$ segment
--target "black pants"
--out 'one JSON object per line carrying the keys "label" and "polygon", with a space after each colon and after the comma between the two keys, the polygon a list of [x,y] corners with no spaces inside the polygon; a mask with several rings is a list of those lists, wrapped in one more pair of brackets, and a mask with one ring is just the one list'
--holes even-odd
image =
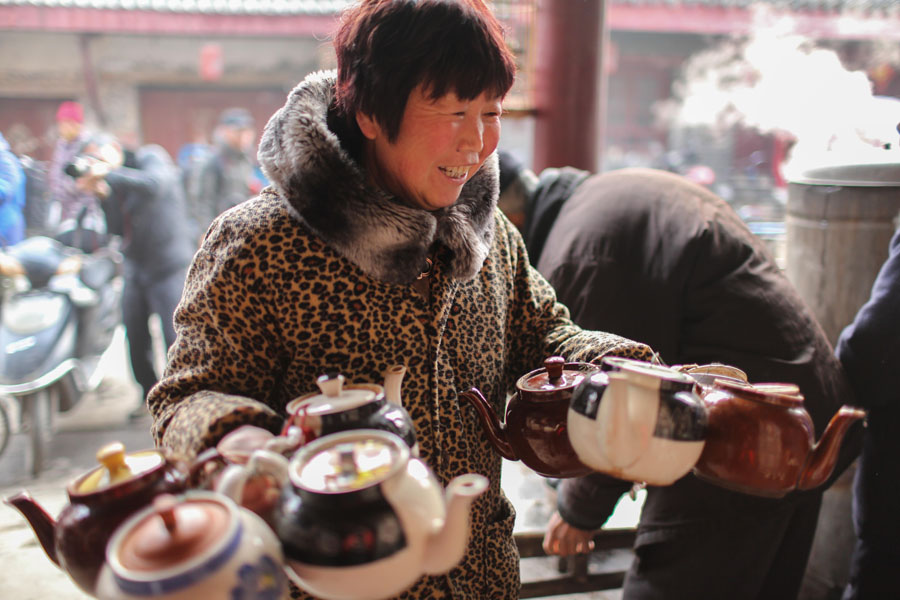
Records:
{"label": "black pants", "polygon": [[123,296],[123,317],[128,343],[131,364],[134,376],[141,388],[143,401],[158,379],[154,366],[152,341],[148,321],[151,315],[155,314],[159,316],[162,322],[163,337],[167,348],[175,341],[173,315],[182,293],[186,273],[186,269],[180,269],[163,277],[151,278],[140,272],[135,264],[127,264]]}
{"label": "black pants", "polygon": [[642,544],[639,537],[634,560],[625,580],[623,599],[628,600],[676,600],[794,600],[799,592],[815,532],[821,501],[821,494],[812,494],[799,501],[764,512],[716,522],[711,520],[700,525],[666,532],[661,531],[654,541]]}

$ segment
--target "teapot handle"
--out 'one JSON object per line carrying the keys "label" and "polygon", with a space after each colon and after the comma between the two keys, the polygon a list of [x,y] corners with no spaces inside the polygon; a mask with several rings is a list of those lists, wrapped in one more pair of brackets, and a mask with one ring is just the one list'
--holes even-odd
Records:
{"label": "teapot handle", "polygon": [[231,464],[214,446],[203,451],[183,469],[187,472],[187,479],[188,487],[196,489],[211,488],[212,486],[209,482],[214,478],[216,473]]}
{"label": "teapot handle", "polygon": [[242,504],[244,486],[251,476],[262,475],[269,475],[274,478],[279,489],[285,484],[288,478],[288,470],[289,462],[283,455],[267,450],[261,449],[255,451],[246,465],[232,464],[225,469],[215,486],[216,491],[231,498],[236,504]]}

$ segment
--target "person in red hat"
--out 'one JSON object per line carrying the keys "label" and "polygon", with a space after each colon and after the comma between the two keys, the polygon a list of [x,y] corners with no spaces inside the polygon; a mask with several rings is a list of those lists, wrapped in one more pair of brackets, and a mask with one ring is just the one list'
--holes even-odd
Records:
{"label": "person in red hat", "polygon": [[76,180],[65,172],[66,166],[70,164],[82,150],[90,136],[84,124],[84,110],[80,103],[73,101],[63,101],[56,112],[57,129],[59,135],[48,170],[48,189],[51,206],[51,215],[47,224],[48,229],[65,243],[67,238],[67,233],[79,229],[91,231],[94,235],[77,237],[87,242],[88,246],[80,249],[87,251],[95,250],[99,239],[105,238],[106,230],[105,218],[99,202],[95,195],[80,189],[76,186]]}

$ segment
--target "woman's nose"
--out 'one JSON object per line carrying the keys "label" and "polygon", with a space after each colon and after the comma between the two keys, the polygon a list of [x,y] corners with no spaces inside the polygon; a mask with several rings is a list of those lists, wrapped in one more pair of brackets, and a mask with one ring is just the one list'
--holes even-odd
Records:
{"label": "woman's nose", "polygon": [[467,152],[481,152],[483,147],[484,125],[480,118],[466,118],[460,134],[459,143],[459,150]]}

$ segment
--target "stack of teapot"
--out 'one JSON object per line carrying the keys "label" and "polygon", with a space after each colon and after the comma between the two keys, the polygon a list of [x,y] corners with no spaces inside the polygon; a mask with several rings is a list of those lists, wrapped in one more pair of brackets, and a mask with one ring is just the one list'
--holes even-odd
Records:
{"label": "stack of teapot", "polygon": [[498,453],[510,460],[519,460],[544,477],[565,478],[600,472],[625,480],[660,486],[670,485],[690,472],[705,481],[746,494],[779,498],[791,491],[811,489],[823,484],[833,471],[844,435],[849,426],[867,414],[860,409],[844,405],[832,418],[818,442],[814,438],[814,427],[798,386],[785,383],[750,383],[742,370],[722,364],[669,366],[619,357],[604,357],[600,364],[569,362],[560,357],[549,357],[542,367],[519,378],[502,422],[476,387],[459,396],[474,406],[486,434]]}
{"label": "stack of teapot", "polygon": [[188,465],[176,462],[162,448],[128,453],[120,442],[104,446],[97,454],[99,465],[68,483],[68,503],[55,520],[25,491],[5,500],[27,519],[46,553],[85,593],[105,600],[153,597],[166,599],[211,598],[279,599],[288,597],[288,579],[315,596],[332,600],[377,600],[399,594],[424,574],[446,573],[461,560],[468,538],[470,504],[487,489],[488,479],[475,473],[458,476],[443,490],[429,467],[419,458],[413,425],[400,400],[400,387],[405,367],[390,368],[383,384],[348,385],[340,374],[319,377],[320,392],[291,401],[284,430],[244,457],[210,449]]}

